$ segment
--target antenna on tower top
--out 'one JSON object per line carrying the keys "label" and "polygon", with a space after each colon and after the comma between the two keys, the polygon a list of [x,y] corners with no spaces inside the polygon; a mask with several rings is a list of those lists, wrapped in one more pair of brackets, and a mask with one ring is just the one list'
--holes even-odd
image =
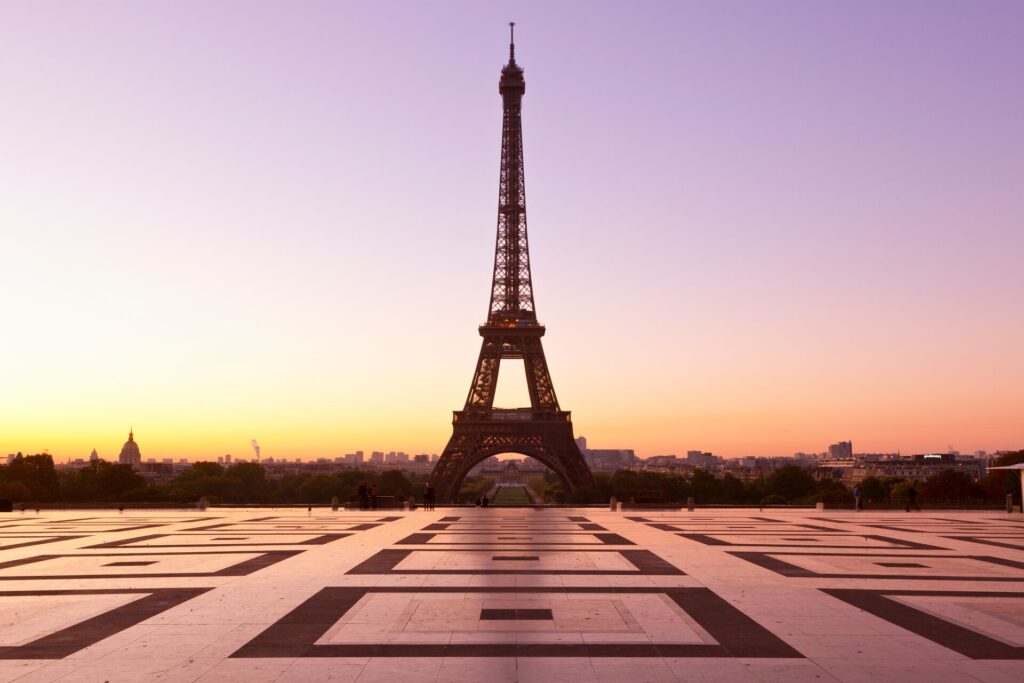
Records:
{"label": "antenna on tower top", "polygon": [[510,30],[510,63],[514,63],[514,30],[515,22],[509,22]]}

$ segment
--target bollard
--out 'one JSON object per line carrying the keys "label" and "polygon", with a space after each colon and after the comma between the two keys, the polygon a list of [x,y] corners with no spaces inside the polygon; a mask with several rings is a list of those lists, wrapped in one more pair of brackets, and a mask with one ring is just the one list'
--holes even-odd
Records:
{"label": "bollard", "polygon": [[822,511],[826,508],[824,502],[819,502],[817,503],[816,504],[816,510],[818,511]]}
{"label": "bollard", "polygon": [[693,512],[695,508],[695,502],[693,497],[692,496],[687,498],[687,509],[689,512]]}
{"label": "bollard", "polygon": [[206,511],[208,504],[206,497],[201,497],[197,504],[197,509],[200,511]]}
{"label": "bollard", "polygon": [[615,496],[612,496],[610,500],[610,511],[616,512],[617,508],[617,500]]}
{"label": "bollard", "polygon": [[332,510],[334,512],[338,511],[339,507],[339,500],[338,496],[333,496],[331,500]]}
{"label": "bollard", "polygon": [[1014,513],[1013,494],[1007,494],[1005,502],[1005,509],[1007,513]]}

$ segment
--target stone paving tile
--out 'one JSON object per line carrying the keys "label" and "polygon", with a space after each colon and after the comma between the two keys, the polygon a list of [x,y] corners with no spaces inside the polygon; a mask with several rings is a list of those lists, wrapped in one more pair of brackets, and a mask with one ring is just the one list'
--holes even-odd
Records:
{"label": "stone paving tile", "polygon": [[879,513],[726,510],[613,512],[602,509],[450,509],[429,513],[275,510],[150,511],[124,514],[102,511],[16,514],[0,520],[0,681],[484,681],[849,681],[1024,681],[1024,518],[990,512]]}

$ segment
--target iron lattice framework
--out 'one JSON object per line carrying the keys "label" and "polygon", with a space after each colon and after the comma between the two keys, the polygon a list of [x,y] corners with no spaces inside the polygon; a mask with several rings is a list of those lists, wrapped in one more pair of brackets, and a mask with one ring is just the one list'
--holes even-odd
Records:
{"label": "iron lattice framework", "polygon": [[[497,230],[493,276],[487,322],[478,329],[484,341],[464,409],[453,413],[453,434],[430,477],[439,501],[453,501],[464,478],[472,467],[491,455],[512,451],[534,457],[555,472],[569,492],[594,486],[594,479],[575,441],[570,412],[560,410],[542,346],[545,328],[536,321],[527,233],[521,113],[521,103],[525,89],[524,70],[515,62],[514,39],[510,44],[510,60],[502,70],[498,88],[503,100],[503,118]],[[512,409],[493,407],[500,366],[502,359],[523,359],[531,407]]]}

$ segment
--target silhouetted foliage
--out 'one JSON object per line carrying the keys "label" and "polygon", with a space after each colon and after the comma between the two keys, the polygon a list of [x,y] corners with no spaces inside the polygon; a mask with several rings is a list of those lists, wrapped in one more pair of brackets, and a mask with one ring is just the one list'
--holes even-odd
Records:
{"label": "silhouetted foliage", "polygon": [[111,463],[101,460],[97,460],[76,471],[62,473],[60,480],[61,499],[73,502],[115,502],[123,500],[128,492],[146,489],[147,483],[145,479],[135,472],[130,465]]}
{"label": "silhouetted foliage", "polygon": [[973,504],[985,501],[987,497],[985,488],[964,473],[954,470],[944,470],[931,477],[922,484],[920,490],[922,501],[926,503],[953,504],[961,505],[966,504]]}
{"label": "silhouetted foliage", "polygon": [[[191,504],[204,497],[211,503],[252,504],[328,504],[335,495],[343,503],[355,503],[359,484],[377,485],[378,496],[402,499],[412,495],[421,500],[427,476],[399,471],[340,470],[329,474],[290,474],[271,480],[260,463],[236,463],[226,468],[215,462],[195,462],[168,483],[153,486],[130,466],[98,460],[77,470],[57,472],[50,454],[25,455],[18,453],[8,464],[0,465],[0,497],[19,502],[159,502]],[[567,495],[558,477],[549,470],[527,482],[536,500],[548,503],[607,503],[612,496],[626,503],[683,505],[691,495],[699,505],[802,505],[816,503],[853,504],[852,492],[837,479],[816,480],[809,470],[788,464],[767,476],[744,481],[729,473],[720,478],[700,468],[690,474],[624,470],[595,474],[596,487]],[[1019,496],[1019,476],[1014,472],[992,472],[979,483],[957,470],[945,470],[916,486],[922,504],[953,505],[1001,504],[1007,492]],[[860,484],[863,502],[868,506],[904,505],[911,482],[898,477],[866,477]],[[460,502],[470,502],[494,488],[494,480],[484,477],[466,477],[459,495]],[[1024,450],[1000,456],[996,464],[1007,465],[1024,462]]]}
{"label": "silhouetted foliage", "polygon": [[794,465],[785,465],[771,474],[768,478],[766,484],[770,495],[782,496],[787,502],[792,503],[798,502],[811,494],[815,487],[815,480],[809,471]]}
{"label": "silhouetted foliage", "polygon": [[9,492],[20,496],[11,495],[10,498],[37,501],[53,500],[58,497],[59,479],[51,456],[47,453],[26,456],[19,452],[8,465],[0,465],[0,480]]}
{"label": "silhouetted foliage", "polygon": [[[982,483],[986,491],[987,496],[994,499],[1004,500],[1007,494],[1012,495],[1016,504],[1021,504],[1021,493],[1020,474],[1015,471],[997,471],[989,472]],[[1024,450],[1004,454],[997,458],[994,464],[996,466],[1010,466],[1024,462]]]}

